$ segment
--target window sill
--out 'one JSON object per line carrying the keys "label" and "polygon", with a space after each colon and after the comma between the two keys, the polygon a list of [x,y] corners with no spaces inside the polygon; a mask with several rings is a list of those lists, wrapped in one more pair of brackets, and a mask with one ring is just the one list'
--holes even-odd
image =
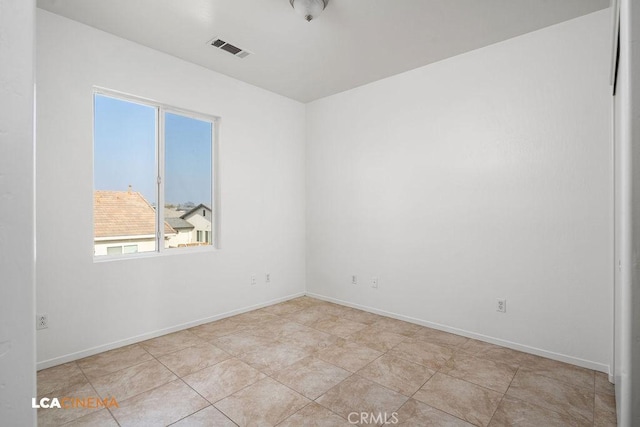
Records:
{"label": "window sill", "polygon": [[198,247],[177,248],[169,249],[163,249],[162,251],[144,252],[134,254],[112,255],[107,255],[93,256],[93,263],[99,263],[117,261],[121,261],[138,259],[142,259],[181,255],[204,253],[212,253],[219,252],[221,249],[214,246],[202,246]]}

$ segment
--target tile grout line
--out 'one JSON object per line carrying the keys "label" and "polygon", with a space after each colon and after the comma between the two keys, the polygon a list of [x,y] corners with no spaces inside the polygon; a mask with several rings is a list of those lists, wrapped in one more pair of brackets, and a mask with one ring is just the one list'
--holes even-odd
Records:
{"label": "tile grout line", "polygon": [[[540,409],[552,412],[561,416],[566,416],[573,420],[578,420],[580,419],[570,414],[563,413],[556,410],[552,408],[539,405],[533,402],[528,401],[517,397],[512,396],[508,396],[510,398],[533,406]],[[504,394],[503,401],[505,396],[507,397],[507,393],[511,387],[512,384],[515,379],[515,377],[522,368],[525,372],[528,369],[519,367],[518,368],[507,390]],[[544,377],[547,378],[549,377]]]}
{"label": "tile grout line", "polygon": [[500,400],[500,401],[494,410],[488,423],[487,426],[489,426],[493,420],[498,409],[502,404],[503,401],[507,394],[507,393],[517,374],[520,369],[519,365],[511,380],[508,387],[507,387]]}
{"label": "tile grout line", "polygon": [[198,410],[167,425],[166,427],[170,427],[196,414],[205,410],[210,407],[219,412],[225,417],[233,424],[236,426],[239,426],[225,414],[220,411],[213,405],[209,402],[207,400],[208,405]]}
{"label": "tile grout line", "polygon": [[[447,375],[439,371],[443,368],[440,367],[424,382],[420,388],[413,393],[409,399],[421,403],[434,409],[441,412],[445,413],[466,423],[471,424],[470,422],[456,415],[450,413],[444,410],[437,408],[417,399],[414,399],[414,397],[418,392],[421,389],[438,373],[442,373],[443,375]],[[447,363],[455,355],[455,351],[447,360]]]}
{"label": "tile grout line", "polygon": [[[86,374],[83,368],[75,361],[76,364],[78,368],[81,371],[87,382],[91,387],[92,389],[96,394],[98,396],[102,398],[102,396],[100,395],[95,387]],[[120,424],[114,415],[110,408],[105,408],[109,413],[111,417],[115,422],[119,427],[121,425]]]}
{"label": "tile grout line", "polygon": [[[317,403],[324,408],[337,415],[342,419],[344,418],[329,408],[315,401],[331,390],[337,387],[345,381],[354,376],[372,382],[388,390],[401,395],[407,397],[407,400],[396,410],[398,410],[408,403],[418,391],[414,392],[411,396],[407,396],[402,394],[397,391],[390,388],[383,384],[378,383],[377,381],[368,379],[361,376],[356,373],[363,369],[367,366],[373,363],[378,360],[384,356],[388,355],[391,357],[395,357],[387,354],[401,344],[407,341],[407,340],[416,339],[415,335],[408,336],[396,333],[392,331],[386,330],[388,332],[403,336],[405,338],[385,351],[381,352],[379,350],[368,347],[364,344],[348,339],[355,334],[359,332],[358,331],[350,335],[346,338],[341,337],[337,336],[325,331],[320,332],[328,333],[338,338],[342,338],[346,341],[355,343],[379,352],[381,353],[378,357],[363,366],[355,372],[351,372],[351,375],[329,389],[325,391],[322,395],[312,401]],[[410,363],[414,363],[418,365],[422,366],[430,370],[430,368],[421,364],[408,360],[399,356],[396,356],[400,359]],[[438,371],[437,369],[422,385],[418,390],[432,378]],[[366,326],[368,327],[373,326],[378,322],[374,322],[373,324]],[[453,416],[458,419],[462,419],[451,414],[448,414]],[[453,357],[453,353],[452,355],[448,360]],[[380,328],[384,331],[386,329]],[[383,318],[385,316],[379,316]],[[327,363],[332,363],[324,361]],[[367,328],[363,328],[363,330]],[[416,334],[416,332],[412,334]],[[437,408],[433,408],[437,410]]]}
{"label": "tile grout line", "polygon": [[319,399],[326,394],[331,390],[337,387],[345,381],[352,377],[356,373],[351,373],[351,375],[350,375],[339,383],[335,385],[327,390],[321,395],[312,401],[323,408],[324,408],[328,410],[342,419],[346,419],[345,418],[330,408],[317,401]]}
{"label": "tile grout line", "polygon": [[[165,368],[171,372],[184,384],[202,398],[206,402],[210,404],[207,407],[211,406],[232,422],[232,423],[238,425],[234,421],[221,411],[211,402],[203,396],[189,384],[182,377],[172,370],[155,356],[151,355],[158,363],[162,364]],[[188,415],[170,424],[174,424],[190,416],[195,414],[207,408],[205,407]],[[210,366],[214,366],[227,360],[229,360],[234,357],[229,358],[212,365]],[[206,367],[188,374],[189,376],[193,373],[198,372],[208,368]],[[194,346],[190,346],[178,351],[193,347]],[[164,354],[159,357],[165,356],[167,354]],[[230,354],[226,350],[225,353]],[[174,354],[172,353],[166,353],[169,354]],[[162,385],[169,384],[166,383]]]}

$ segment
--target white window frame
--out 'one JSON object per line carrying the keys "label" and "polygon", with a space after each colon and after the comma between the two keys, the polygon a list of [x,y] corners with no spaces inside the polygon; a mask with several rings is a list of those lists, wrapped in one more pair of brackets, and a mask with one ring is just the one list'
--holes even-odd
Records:
{"label": "white window frame", "polygon": [[[172,106],[161,102],[105,88],[94,86],[91,93],[92,105],[92,163],[95,155],[94,149],[95,145],[95,96],[99,95],[113,98],[154,108],[156,112],[156,157],[155,161],[157,186],[156,191],[156,251],[151,251],[117,255],[94,255],[94,262],[153,257],[161,255],[174,255],[204,252],[212,252],[221,249],[220,192],[219,167],[219,142],[221,118],[218,116],[210,115]],[[215,238],[211,245],[174,248],[164,248],[164,205],[165,137],[164,133],[165,113],[175,114],[194,119],[212,123],[211,172],[212,234]],[[92,253],[95,243],[95,236],[92,232]],[[95,191],[95,186],[93,182],[91,191]]]}

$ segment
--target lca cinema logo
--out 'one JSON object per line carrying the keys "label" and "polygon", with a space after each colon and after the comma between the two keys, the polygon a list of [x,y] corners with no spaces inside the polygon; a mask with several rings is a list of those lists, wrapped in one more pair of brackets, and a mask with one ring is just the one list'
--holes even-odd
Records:
{"label": "lca cinema logo", "polygon": [[106,408],[119,407],[117,401],[114,397],[102,399],[95,397],[85,397],[81,398],[73,397],[65,397],[59,398],[55,397],[51,398],[47,397],[43,397],[38,400],[37,398],[32,398],[32,408],[37,409],[63,409],[86,408],[90,408],[94,409],[99,408]]}

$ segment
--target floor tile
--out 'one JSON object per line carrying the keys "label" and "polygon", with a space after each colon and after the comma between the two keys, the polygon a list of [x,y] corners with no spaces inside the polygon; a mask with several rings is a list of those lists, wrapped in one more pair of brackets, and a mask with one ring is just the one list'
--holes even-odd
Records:
{"label": "floor tile", "polygon": [[308,399],[270,378],[264,378],[256,383],[239,391],[216,403],[215,406],[237,424],[241,426],[272,426],[279,423],[309,403]]}
{"label": "floor tile", "polygon": [[509,365],[485,359],[481,359],[462,352],[460,352],[453,355],[441,368],[440,372],[496,391],[502,393],[506,392],[512,380],[516,373],[517,369]]}
{"label": "floor tile", "polygon": [[250,352],[239,355],[238,358],[264,373],[270,375],[285,368],[302,359],[310,355],[310,352],[301,349],[288,344],[277,342],[273,342],[258,349]]}
{"label": "floor tile", "polygon": [[435,372],[427,367],[402,359],[388,355],[384,355],[356,372],[360,376],[366,378],[407,396],[413,395]]}
{"label": "floor tile", "polygon": [[502,394],[456,378],[451,377],[441,373],[437,373],[415,394],[413,398],[464,420],[478,426],[487,426],[490,420],[502,398]]}
{"label": "floor tile", "polygon": [[341,318],[352,310],[351,308],[337,304],[325,301],[324,301],[314,306],[320,309],[324,312],[330,315]]}
{"label": "floor tile", "polygon": [[438,370],[450,359],[454,352],[449,348],[419,340],[412,340],[400,343],[389,352],[389,354],[398,357],[420,364],[434,370]]}
{"label": "floor tile", "polygon": [[609,394],[601,393],[595,393],[595,403],[594,410],[602,412],[609,412],[615,414],[616,412],[616,405],[615,396]]}
{"label": "floor tile", "polygon": [[265,322],[273,320],[277,320],[279,317],[275,315],[258,310],[254,311],[251,311],[238,315],[228,318],[231,321],[240,325],[251,326],[255,326]]}
{"label": "floor tile", "polygon": [[289,314],[299,311],[305,308],[303,305],[290,302],[281,303],[269,306],[262,309],[261,310],[267,313],[279,316],[283,316]]}
{"label": "floor tile", "polygon": [[318,403],[346,419],[353,412],[375,414],[387,414],[389,420],[393,412],[397,411],[408,399],[407,397],[357,375],[352,375],[320,397],[315,401]]}
{"label": "floor tile", "polygon": [[211,341],[214,345],[235,356],[256,350],[274,342],[274,340],[270,338],[254,334],[252,331],[244,331],[239,333],[227,336]]}
{"label": "floor tile", "polygon": [[616,415],[609,413],[602,413],[596,412],[594,422],[594,427],[617,427],[617,422]]}
{"label": "floor tile", "polygon": [[506,396],[505,396],[495,413],[491,421],[490,427],[573,427],[587,427],[591,425],[589,422],[582,420],[573,418],[565,414],[561,414],[539,406]]}
{"label": "floor tile", "polygon": [[351,309],[342,313],[342,317],[356,322],[368,325],[372,325],[378,321],[380,321],[383,317],[375,314],[360,310],[356,309]]}
{"label": "floor tile", "polygon": [[252,329],[250,333],[274,340],[278,340],[286,337],[291,334],[298,332],[307,332],[313,329],[296,322],[290,321],[287,319],[279,318],[279,319],[266,322]]}
{"label": "floor tile", "polygon": [[209,406],[171,425],[171,427],[236,427],[236,424],[233,422],[221,412],[213,406]]}
{"label": "floor tile", "polygon": [[177,378],[172,372],[156,360],[152,360],[109,374],[93,379],[92,384],[102,398],[107,398],[114,397],[119,402],[174,380]]}
{"label": "floor tile", "polygon": [[187,330],[204,340],[209,341],[229,335],[239,333],[246,329],[246,326],[232,321],[228,319],[224,319],[213,322],[204,324],[189,329]]}
{"label": "floor tile", "polygon": [[37,374],[37,393],[39,396],[60,389],[67,388],[74,385],[84,384],[88,381],[76,362],[71,362],[50,368],[38,371]]}
{"label": "floor tile", "polygon": [[185,348],[200,344],[205,341],[188,330],[184,330],[162,336],[140,343],[143,348],[155,357],[174,352]]}
{"label": "floor tile", "polygon": [[[277,304],[273,306],[267,307],[263,310],[273,307],[278,306],[278,308],[272,314],[283,316],[316,306],[323,303],[321,302],[322,301],[307,297],[300,297],[293,299]],[[280,314],[276,313],[280,311]]]}
{"label": "floor tile", "polygon": [[181,419],[209,405],[209,403],[179,379],[126,400],[120,403],[119,408],[112,408],[112,413],[121,427],[154,426],[165,426]]}
{"label": "floor tile", "polygon": [[78,365],[83,371],[89,380],[104,375],[153,359],[151,355],[143,349],[139,344],[132,345],[112,350],[82,359],[77,361]]}
{"label": "floor tile", "polygon": [[471,427],[472,425],[458,418],[413,399],[409,399],[397,412],[396,417],[398,421],[396,426],[409,427],[424,427],[428,426],[441,427]]}
{"label": "floor tile", "polygon": [[525,370],[519,370],[515,376],[507,393],[508,396],[529,402],[539,406],[589,422],[593,422],[594,398],[594,390],[570,385],[544,376],[533,374]]}
{"label": "floor tile", "polygon": [[[93,408],[73,407],[68,409],[56,408],[42,408],[37,410],[37,423],[39,427],[52,427],[64,424],[101,410],[103,408]],[[38,397],[38,401],[40,397],[58,398],[61,404],[64,397],[83,399],[94,398],[98,398],[93,387],[86,381],[82,384],[75,384],[58,390],[52,394],[47,393]]]}
{"label": "floor tile", "polygon": [[345,340],[339,340],[339,341],[316,354],[319,358],[332,364],[338,366],[351,372],[357,371],[383,354],[383,353],[360,344]]}
{"label": "floor tile", "polygon": [[346,338],[355,333],[367,327],[367,325],[349,320],[344,318],[335,316],[309,323],[308,326],[342,338]]}
{"label": "floor tile", "polygon": [[158,360],[178,376],[181,377],[216,364],[230,358],[231,355],[219,348],[209,343],[205,343],[186,348],[182,350],[159,357]]}
{"label": "floor tile", "polygon": [[615,393],[615,388],[614,384],[610,383],[608,377],[607,373],[597,372],[595,374],[595,389],[596,393],[602,393],[614,395]]}
{"label": "floor tile", "polygon": [[312,307],[322,303],[322,301],[318,299],[307,296],[301,296],[288,301],[286,302],[293,304],[306,308]]}
{"label": "floor tile", "polygon": [[518,351],[473,339],[470,339],[458,348],[462,351],[469,353],[477,357],[484,358],[498,362],[509,364],[516,367],[525,362],[529,359],[530,355]]}
{"label": "floor tile", "polygon": [[234,358],[226,360],[215,365],[186,376],[182,379],[210,402],[213,403],[265,377],[266,376],[245,363]]}
{"label": "floor tile", "polygon": [[101,409],[90,414],[77,419],[71,422],[63,425],[66,427],[118,427],[118,424],[107,409]]}
{"label": "floor tile", "polygon": [[350,372],[312,356],[301,360],[274,374],[273,378],[308,398],[313,400],[352,374]]}
{"label": "floor tile", "polygon": [[331,318],[333,316],[322,310],[322,308],[315,306],[283,316],[283,318],[299,323],[306,325],[325,319]]}
{"label": "floor tile", "polygon": [[553,379],[577,386],[594,389],[595,372],[592,370],[545,358],[529,355],[527,361],[520,364],[520,369],[525,369],[537,375],[546,376]]}
{"label": "floor tile", "polygon": [[[240,425],[323,426],[353,426],[347,418],[352,411],[376,425],[385,419],[406,426],[468,426],[472,424],[498,426],[616,426],[614,387],[605,374],[437,330],[308,297],[302,297],[100,354],[38,372],[38,397],[115,397],[122,408],[115,408],[122,425],[231,426]],[[117,427],[116,420],[108,410],[100,407],[63,410],[39,410],[39,426],[71,425]],[[357,425],[368,425],[359,419],[353,419]]]}
{"label": "floor tile", "polygon": [[320,405],[314,402],[312,402],[294,414],[284,420],[282,423],[278,424],[278,427],[349,427],[353,425],[344,419]]}
{"label": "floor tile", "polygon": [[294,346],[300,348],[305,351],[312,352],[320,351],[336,343],[340,338],[330,334],[320,331],[314,329],[308,328],[308,330],[297,331],[292,333],[280,340],[283,342]]}
{"label": "floor tile", "polygon": [[385,352],[391,349],[400,343],[409,339],[407,336],[402,335],[387,331],[375,326],[370,326],[359,331],[348,338],[349,340],[366,346],[379,351]]}
{"label": "floor tile", "polygon": [[468,338],[450,333],[426,327],[423,327],[417,331],[414,336],[417,339],[423,340],[431,343],[445,346],[450,347],[456,347],[460,346],[464,344],[468,341]]}
{"label": "floor tile", "polygon": [[414,337],[412,336],[421,329],[421,326],[411,323],[387,317],[381,317],[381,319],[374,323],[374,326],[389,332],[410,337]]}

